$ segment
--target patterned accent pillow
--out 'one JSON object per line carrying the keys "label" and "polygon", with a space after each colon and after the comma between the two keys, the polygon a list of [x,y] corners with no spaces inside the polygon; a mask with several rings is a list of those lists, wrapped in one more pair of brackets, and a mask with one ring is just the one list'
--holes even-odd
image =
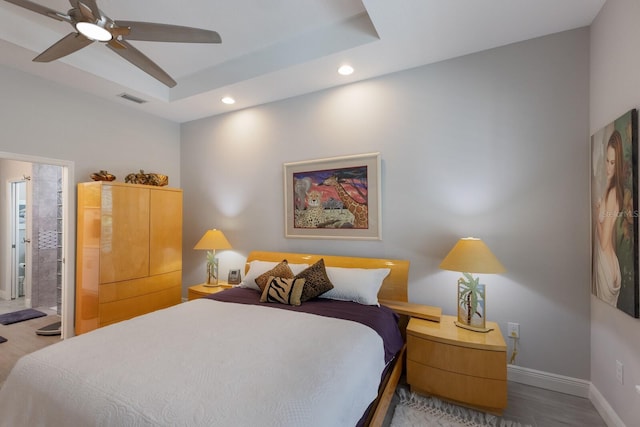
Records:
{"label": "patterned accent pillow", "polygon": [[314,298],[330,290],[334,287],[327,275],[323,259],[321,259],[315,263],[296,275],[295,278],[302,278],[306,279],[300,302],[304,302]]}
{"label": "patterned accent pillow", "polygon": [[[248,262],[248,268],[241,283],[240,283],[239,287],[253,289],[260,292],[260,289],[256,283],[255,278],[267,271],[274,268],[279,262],[275,262],[256,260]],[[308,264],[297,264],[289,263],[288,265],[294,274],[297,274],[309,266]]]}
{"label": "patterned accent pillow", "polygon": [[284,278],[271,276],[267,279],[265,288],[260,299],[261,302],[275,302],[289,305],[298,306],[302,303],[300,299],[305,282],[305,279],[291,278]]}
{"label": "patterned accent pillow", "polygon": [[268,280],[270,276],[279,277],[290,279],[294,278],[294,275],[288,264],[287,260],[285,259],[278,264],[272,269],[255,278],[255,282],[259,287],[261,292],[263,292],[266,286]]}

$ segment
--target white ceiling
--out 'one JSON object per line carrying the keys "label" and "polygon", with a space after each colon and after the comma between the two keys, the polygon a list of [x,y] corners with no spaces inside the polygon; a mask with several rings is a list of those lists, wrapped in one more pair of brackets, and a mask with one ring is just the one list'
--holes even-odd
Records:
{"label": "white ceiling", "polygon": [[[590,25],[606,0],[245,0],[222,1],[202,0],[177,1],[163,0],[146,1],[98,0],[100,9],[112,19],[154,22],[210,29],[221,33],[222,44],[194,44],[131,42],[172,76],[179,83],[171,90],[98,43],[51,63],[33,63],[31,59],[74,29],[69,24],[51,19],[0,0],[0,63],[116,102],[128,108],[135,108],[177,122],[184,122],[315,91],[553,33]],[[65,13],[71,8],[67,0],[30,0]],[[355,73],[347,77],[339,76],[335,70],[345,62],[355,67]],[[116,96],[124,92],[146,100],[145,104],[137,105]],[[220,99],[228,94],[238,101],[231,106],[220,103]]]}

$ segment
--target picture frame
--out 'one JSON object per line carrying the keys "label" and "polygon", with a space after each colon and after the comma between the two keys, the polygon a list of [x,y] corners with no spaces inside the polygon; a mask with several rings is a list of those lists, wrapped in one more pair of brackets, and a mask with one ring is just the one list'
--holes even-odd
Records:
{"label": "picture frame", "polygon": [[638,257],[638,199],[638,110],[632,109],[594,133],[591,138],[591,256],[592,262],[591,291],[597,298],[635,318],[640,317],[640,295]]}
{"label": "picture frame", "polygon": [[285,238],[345,239],[382,240],[381,209],[381,162],[380,153],[371,153],[295,162],[283,163]]}
{"label": "picture frame", "polygon": [[228,275],[228,281],[227,279],[228,284],[232,285],[236,285],[240,283],[241,281],[241,270],[239,269],[230,269]]}

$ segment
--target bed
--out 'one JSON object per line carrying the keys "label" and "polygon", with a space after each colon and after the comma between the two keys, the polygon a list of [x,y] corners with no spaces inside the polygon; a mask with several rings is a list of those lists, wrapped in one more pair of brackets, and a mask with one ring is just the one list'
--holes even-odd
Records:
{"label": "bed", "polygon": [[[383,304],[379,306],[370,299],[407,302],[408,261],[257,251],[249,254],[243,286],[216,293],[211,298],[195,300],[118,323],[67,340],[25,356],[15,365],[0,392],[0,426],[34,425],[167,426],[339,426],[381,425],[402,369],[403,342],[397,315]],[[334,288],[298,305],[280,303],[270,298],[280,298],[281,286],[290,286],[289,297],[314,280],[320,264]],[[294,279],[271,274],[281,268],[284,260],[291,271],[296,270]],[[257,286],[255,278],[267,274],[266,292]]]}

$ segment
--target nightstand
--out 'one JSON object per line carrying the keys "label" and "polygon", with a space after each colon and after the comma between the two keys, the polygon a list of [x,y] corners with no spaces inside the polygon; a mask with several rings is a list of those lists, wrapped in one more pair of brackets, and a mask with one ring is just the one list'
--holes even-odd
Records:
{"label": "nightstand", "polygon": [[208,286],[204,284],[195,285],[188,288],[188,301],[200,298],[231,288],[233,286],[223,281],[219,281],[219,286],[214,287]]}
{"label": "nightstand", "polygon": [[500,415],[507,404],[507,347],[498,325],[494,322],[486,322],[487,328],[493,328],[491,332],[483,333],[471,331],[457,327],[453,322],[458,319],[453,316],[441,316],[440,323],[412,318],[407,327],[407,381],[412,391],[444,398],[460,404]]}

